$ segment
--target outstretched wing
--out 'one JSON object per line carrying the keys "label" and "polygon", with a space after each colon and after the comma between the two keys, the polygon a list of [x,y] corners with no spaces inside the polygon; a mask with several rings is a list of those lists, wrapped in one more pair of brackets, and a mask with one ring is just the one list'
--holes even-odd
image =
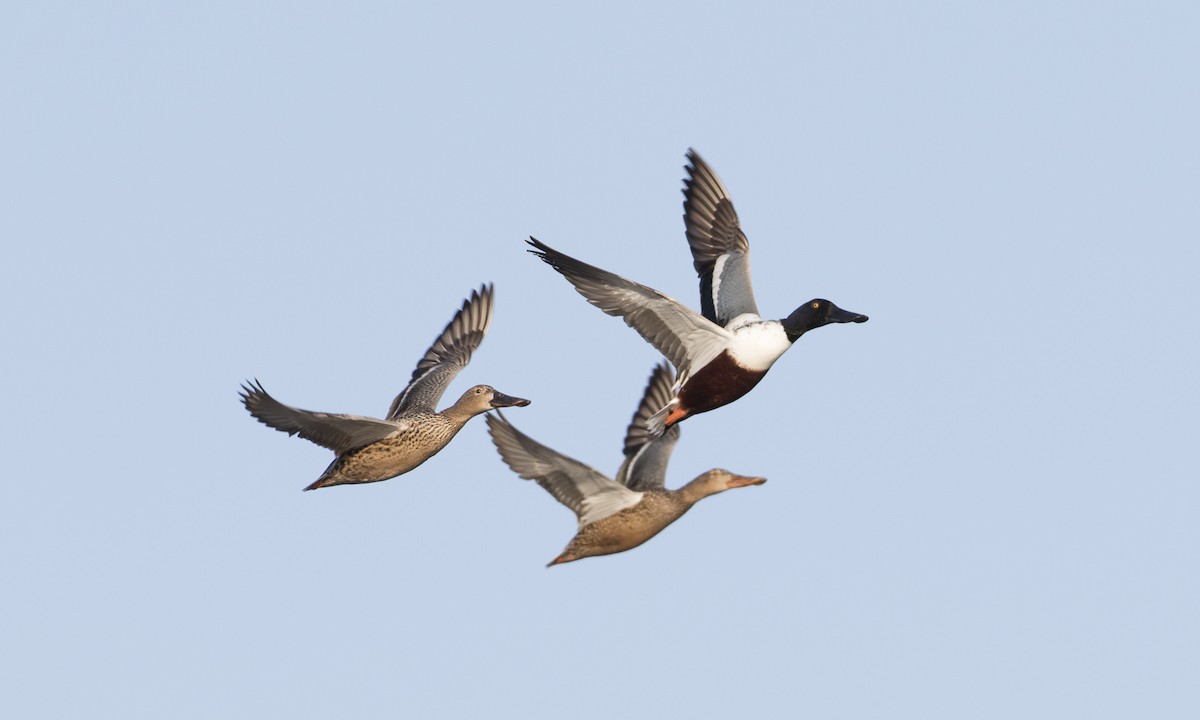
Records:
{"label": "outstretched wing", "polygon": [[402,429],[402,425],[369,417],[317,412],[295,408],[281,403],[269,395],[256,379],[253,384],[243,384],[240,394],[243,404],[253,417],[272,428],[300,437],[340,454],[381,440]]}
{"label": "outstretched wing", "polygon": [[486,422],[493,441],[505,463],[522,478],[534,480],[564,505],[576,513],[581,527],[637,504],[643,495],[609,479],[591,467],[559,453],[533,440],[516,429],[498,412],[486,415]]}
{"label": "outstretched wing", "polygon": [[718,176],[692,148],[686,154],[690,164],[685,168],[689,175],[684,181],[684,218],[687,238],[699,277],[702,315],[724,328],[732,319],[744,313],[758,314],[751,284],[748,241],[740,226],[739,220],[729,195]]}
{"label": "outstretched wing", "polygon": [[673,397],[673,375],[667,363],[659,363],[653,370],[640,403],[627,429],[624,445],[625,459],[617,475],[617,481],[635,491],[660,490],[664,489],[666,470],[671,453],[680,436],[679,425],[674,425],[656,438],[646,426],[649,418],[669,403]]}
{"label": "outstretched wing", "polygon": [[678,371],[680,384],[687,381],[692,369],[702,367],[723,351],[732,335],[722,327],[716,325],[677,301],[652,289],[570,257],[531,237],[528,243],[536,249],[530,251],[565,276],[587,300],[607,314],[620,317],[674,364]]}
{"label": "outstretched wing", "polygon": [[485,283],[479,291],[474,291],[419,362],[408,385],[393,401],[387,415],[388,419],[395,419],[406,412],[417,410],[435,412],[437,403],[455,377],[469,362],[473,352],[480,345],[491,323],[493,308],[493,286]]}

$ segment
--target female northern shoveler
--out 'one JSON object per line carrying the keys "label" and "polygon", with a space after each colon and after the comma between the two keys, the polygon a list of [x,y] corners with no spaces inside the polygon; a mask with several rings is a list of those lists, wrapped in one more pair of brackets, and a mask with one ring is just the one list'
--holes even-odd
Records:
{"label": "female northern shoveler", "polygon": [[665,490],[664,479],[668,460],[680,433],[678,428],[671,428],[658,437],[650,436],[645,426],[646,419],[673,395],[671,373],[664,363],[654,369],[640,404],[627,430],[624,446],[625,459],[614,482],[592,468],[538,443],[517,430],[503,418],[489,414],[486,419],[492,438],[504,461],[522,478],[535,480],[560,502],[575,512],[579,520],[579,530],[560,555],[550,562],[549,566],[593,556],[619,553],[641,545],[679,518],[701,499],[729,489],[766,483],[765,478],[740,476],[721,469],[709,470],[678,490]]}
{"label": "female northern shoveler", "polygon": [[308,411],[284,405],[271,397],[257,380],[251,385],[243,385],[241,397],[246,409],[259,421],[271,427],[303,438],[334,451],[337,456],[320,477],[304,490],[311,490],[334,485],[383,481],[410,471],[440,451],[472,417],[494,408],[529,405],[531,401],[506,395],[487,385],[477,385],[467,390],[456,403],[439,413],[436,406],[447,387],[468,362],[489,328],[493,309],[493,287],[489,284],[473,292],[417,365],[409,384],[393,401],[386,419]]}
{"label": "female northern shoveler", "polygon": [[688,417],[723,406],[747,394],[762,378],[777,359],[805,332],[830,323],[865,322],[869,317],[842,309],[826,299],[812,299],[781,320],[764,320],[757,311],[750,279],[749,247],[730,198],[718,177],[694,150],[689,150],[689,177],[685,179],[684,202],[686,232],[700,282],[702,315],[653,289],[574,259],[530,237],[531,251],[566,277],[581,295],[604,312],[621,318],[674,364],[680,374],[675,396],[647,420],[650,430],[656,434]]}

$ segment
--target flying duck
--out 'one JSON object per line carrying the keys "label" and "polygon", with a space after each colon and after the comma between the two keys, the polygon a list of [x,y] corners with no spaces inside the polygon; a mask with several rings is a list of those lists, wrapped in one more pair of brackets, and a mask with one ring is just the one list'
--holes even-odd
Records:
{"label": "flying duck", "polygon": [[781,320],[764,320],[757,311],[750,279],[749,247],[728,193],[718,177],[693,149],[688,151],[688,175],[684,182],[684,219],[695,268],[700,278],[701,314],[653,289],[572,258],[531,237],[532,252],[567,278],[581,295],[604,312],[621,318],[674,364],[679,374],[675,395],[647,419],[649,429],[656,435],[686,418],[731,403],[749,392],[763,377],[777,359],[804,333],[830,323],[867,322],[868,316],[844,310],[826,299],[812,299]]}
{"label": "flying duck", "polygon": [[672,397],[672,376],[667,364],[661,362],[653,371],[641,401],[626,432],[624,447],[625,459],[614,481],[592,468],[536,442],[516,429],[500,413],[488,414],[486,420],[492,439],[505,463],[522,478],[535,480],[561,503],[575,512],[579,520],[578,533],[547,567],[588,557],[618,553],[640,546],[679,518],[701,499],[729,489],[766,483],[766,478],[741,476],[722,469],[708,470],[678,490],[665,490],[664,480],[669,457],[679,437],[680,429],[673,427],[656,437],[649,435],[645,423],[647,418]]}
{"label": "flying duck", "polygon": [[443,449],[471,418],[494,408],[529,405],[531,401],[506,395],[485,384],[469,388],[455,404],[438,413],[435,406],[459,371],[465,367],[490,326],[493,309],[493,287],[488,283],[470,296],[416,366],[409,384],[392,402],[386,419],[309,411],[282,404],[269,395],[258,381],[242,386],[240,399],[253,417],[272,428],[298,436],[336,452],[336,458],[316,481],[306,487],[305,491],[334,485],[368,483],[389,479],[412,470]]}

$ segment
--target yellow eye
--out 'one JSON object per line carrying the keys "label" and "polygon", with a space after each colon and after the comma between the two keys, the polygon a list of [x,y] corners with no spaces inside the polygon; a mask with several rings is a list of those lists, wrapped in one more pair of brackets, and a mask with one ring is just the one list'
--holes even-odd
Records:
{"label": "yellow eye", "polygon": [[821,303],[814,301],[811,306],[814,309],[819,309]]}

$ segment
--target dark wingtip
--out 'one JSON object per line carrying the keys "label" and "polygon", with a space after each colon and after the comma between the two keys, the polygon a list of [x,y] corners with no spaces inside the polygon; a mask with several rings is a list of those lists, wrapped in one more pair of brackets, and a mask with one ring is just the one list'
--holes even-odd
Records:
{"label": "dark wingtip", "polygon": [[551,253],[556,253],[553,249],[538,240],[532,236],[525,242],[533,248],[527,248],[527,251],[553,267],[557,267]]}
{"label": "dark wingtip", "polygon": [[256,398],[268,395],[256,377],[253,381],[246,381],[242,383],[238,394],[241,402],[247,410],[253,414],[250,407],[251,402]]}
{"label": "dark wingtip", "polygon": [[490,302],[494,294],[494,287],[492,282],[488,281],[481,284],[478,290],[472,289],[469,298],[465,299],[462,305],[462,310],[465,310],[475,303],[479,302],[485,298]]}

